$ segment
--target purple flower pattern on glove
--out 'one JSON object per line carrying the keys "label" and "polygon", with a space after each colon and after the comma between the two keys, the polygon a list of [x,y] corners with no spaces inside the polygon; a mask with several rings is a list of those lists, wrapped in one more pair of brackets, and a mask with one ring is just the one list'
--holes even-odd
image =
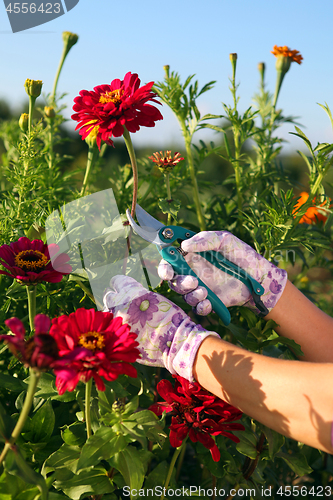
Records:
{"label": "purple flower pattern on glove", "polygon": [[153,292],[150,292],[144,295],[143,295],[138,298],[133,300],[130,305],[128,310],[128,314],[130,318],[131,324],[136,324],[134,323],[140,322],[142,328],[145,323],[149,321],[153,318],[153,314],[158,311],[157,305],[159,301]]}
{"label": "purple flower pattern on glove", "polygon": [[129,324],[131,328],[137,335],[141,357],[138,362],[147,365],[165,367],[170,373],[179,375],[193,382],[193,364],[198,349],[201,343],[209,335],[219,336],[214,332],[207,331],[199,325],[197,325],[185,314],[183,310],[161,295],[150,292],[132,278],[124,276],[115,276],[110,283],[111,287],[104,296],[105,310],[112,310],[115,317],[121,317],[124,323]]}

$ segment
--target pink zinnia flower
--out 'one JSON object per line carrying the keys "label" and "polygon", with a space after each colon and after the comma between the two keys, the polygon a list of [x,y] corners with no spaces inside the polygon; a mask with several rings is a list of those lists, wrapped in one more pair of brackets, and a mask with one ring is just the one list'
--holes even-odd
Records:
{"label": "pink zinnia flower", "polygon": [[50,320],[48,316],[41,314],[35,316],[34,321],[35,334],[26,340],[25,337],[25,329],[22,321],[17,318],[11,318],[5,321],[6,326],[14,333],[14,336],[5,334],[0,336],[0,340],[5,341],[13,354],[27,366],[40,370],[47,370],[55,366],[59,356],[57,344],[53,337],[49,334]]}
{"label": "pink zinnia flower", "polygon": [[175,447],[179,447],[188,435],[192,442],[200,442],[210,451],[214,461],[219,461],[220,457],[220,452],[214,440],[213,436],[222,435],[226,436],[236,442],[240,440],[229,431],[235,430],[244,430],[244,425],[237,423],[231,423],[235,420],[237,420],[242,416],[242,412],[204,389],[196,382],[192,383],[180,376],[174,376],[176,380],[174,389],[169,380],[161,380],[156,387],[159,394],[166,401],[154,404],[149,408],[157,415],[161,415],[164,411],[173,413],[170,429],[170,433],[169,437],[171,446]]}
{"label": "pink zinnia flower", "polygon": [[93,377],[96,383],[97,389],[101,391],[106,389],[101,377],[113,382],[120,374],[126,374],[133,378],[137,376],[136,369],[130,364],[136,361],[140,354],[137,348],[136,334],[130,331],[130,327],[126,324],[122,324],[121,317],[114,318],[112,313],[80,308],[68,316],[64,315],[52,320],[50,334],[56,340],[61,358],[60,362],[54,370],[56,377],[56,384],[59,394],[63,394],[66,390],[71,391],[75,388],[79,381],[87,382]]}
{"label": "pink zinnia flower", "polygon": [[155,127],[155,121],[163,119],[159,110],[155,106],[148,104],[148,100],[159,105],[160,103],[154,99],[158,95],[150,90],[155,82],[151,82],[141,87],[138,75],[129,72],[125,75],[124,80],[116,79],[112,81],[110,85],[106,84],[94,87],[93,91],[81,90],[79,96],[74,99],[74,103],[73,109],[76,113],[72,115],[72,119],[79,122],[76,129],[80,129],[81,139],[86,139],[92,132],[100,149],[101,141],[103,141],[110,145],[114,145],[110,137],[119,137],[123,135],[125,126],[129,132],[135,132],[139,130],[140,126]]}
{"label": "pink zinnia flower", "polygon": [[63,275],[68,274],[73,270],[68,263],[70,259],[67,254],[61,253],[54,258],[52,264],[50,258],[55,256],[59,250],[59,246],[55,244],[47,245],[41,240],[37,239],[32,241],[26,237],[21,237],[17,242],[13,242],[8,245],[5,244],[0,247],[0,263],[6,270],[0,270],[0,274],[4,274],[18,280],[20,283],[28,285],[35,284],[43,281],[54,283],[61,281]]}

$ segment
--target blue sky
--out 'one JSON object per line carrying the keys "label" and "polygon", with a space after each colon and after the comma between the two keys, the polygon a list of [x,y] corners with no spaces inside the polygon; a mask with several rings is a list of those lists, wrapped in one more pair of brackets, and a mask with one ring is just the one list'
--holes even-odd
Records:
{"label": "blue sky", "polygon": [[[259,77],[257,67],[258,62],[266,62],[266,86],[273,94],[275,85],[275,58],[270,52],[275,44],[288,46],[301,52],[304,58],[302,65],[294,63],[285,78],[278,103],[286,115],[298,116],[304,130],[313,142],[332,142],[332,131],[329,119],[317,103],[327,103],[333,109],[333,67],[330,55],[333,35],[331,25],[333,6],[332,0],[320,0],[316,5],[308,0],[282,0],[275,2],[264,0],[171,0],[166,1],[136,0],[119,1],[109,0],[80,0],[77,6],[63,16],[39,27],[13,34],[2,1],[0,5],[0,61],[1,67],[0,98],[6,98],[14,108],[19,109],[26,97],[23,85],[26,78],[42,79],[45,93],[50,92],[62,49],[61,33],[66,30],[79,34],[79,42],[72,49],[67,59],[59,83],[58,92],[68,94],[64,101],[68,106],[65,116],[70,117],[73,99],[81,89],[91,89],[95,86],[122,77],[129,71],[138,73],[142,83],[162,80],[164,75],[163,65],[169,64],[172,70],[179,72],[183,80],[190,74],[195,74],[201,86],[211,80],[217,80],[214,89],[202,96],[198,102],[203,113],[223,114],[221,102],[232,103],[228,88],[231,71],[229,52],[238,52],[237,79],[239,84],[240,110],[245,110],[251,103],[253,94],[258,88]],[[133,139],[136,144],[154,143],[158,149],[182,143],[177,122],[170,111],[163,106],[164,120],[153,129],[141,129]],[[294,151],[302,146],[301,141],[288,133],[293,130],[293,125],[285,125],[281,132]],[[197,138],[207,138],[207,134],[198,133]]]}

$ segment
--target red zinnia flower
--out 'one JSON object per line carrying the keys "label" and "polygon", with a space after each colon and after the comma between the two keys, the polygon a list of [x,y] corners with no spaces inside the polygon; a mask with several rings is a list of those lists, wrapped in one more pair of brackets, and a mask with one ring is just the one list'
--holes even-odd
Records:
{"label": "red zinnia flower", "polygon": [[101,391],[105,390],[105,386],[101,378],[102,377],[109,381],[113,381],[121,374],[126,374],[132,377],[137,377],[136,369],[130,364],[136,361],[140,354],[137,348],[136,334],[130,331],[130,327],[126,324],[122,324],[121,317],[114,318],[112,313],[80,308],[68,316],[64,315],[52,320],[50,333],[56,340],[61,358],[60,362],[54,370],[56,377],[56,384],[59,394],[63,394],[66,390],[72,391],[79,381],[87,382],[93,377],[96,383],[97,389]]}
{"label": "red zinnia flower", "polygon": [[239,439],[230,432],[232,430],[244,430],[244,425],[237,423],[230,423],[240,418],[242,414],[239,410],[202,388],[197,382],[191,383],[183,377],[177,376],[173,376],[176,378],[175,387],[173,388],[171,382],[167,380],[161,380],[157,386],[157,390],[161,397],[165,398],[165,402],[156,403],[149,408],[157,415],[161,415],[164,411],[169,412],[173,412],[169,435],[170,443],[173,447],[179,447],[188,434],[192,442],[200,442],[210,451],[214,461],[219,461],[220,457],[220,452],[212,436],[223,435],[228,437],[234,441],[239,443]]}
{"label": "red zinnia flower", "polygon": [[67,254],[61,253],[54,258],[51,265],[50,258],[56,255],[59,250],[59,246],[55,244],[47,245],[41,240],[31,240],[26,237],[21,237],[17,242],[13,242],[8,245],[5,244],[0,247],[0,263],[8,271],[0,270],[0,274],[5,274],[27,285],[35,284],[42,281],[54,283],[61,281],[63,275],[71,273],[72,269],[68,262],[70,258]]}
{"label": "red zinnia flower", "polygon": [[57,345],[53,337],[49,335],[50,320],[48,316],[41,314],[35,316],[34,320],[35,334],[31,337],[25,340],[25,329],[22,321],[17,318],[10,318],[4,322],[15,335],[1,335],[0,339],[7,343],[12,353],[26,365],[41,370],[52,368],[56,363],[59,356]]}
{"label": "red zinnia flower", "polygon": [[[316,200],[314,197],[313,202],[314,206],[310,206],[302,217],[299,222],[301,224],[305,223],[310,224],[314,224],[320,221],[325,222],[327,219],[330,213],[328,209],[332,207],[327,200],[322,203],[318,206],[315,206]],[[307,192],[301,192],[298,200],[294,207],[293,214],[296,218],[297,213],[303,205],[308,201],[309,195]]]}
{"label": "red zinnia flower", "polygon": [[139,130],[140,126],[155,127],[155,121],[163,119],[162,115],[156,107],[146,103],[149,101],[159,104],[154,98],[158,95],[150,90],[155,82],[151,82],[141,87],[138,75],[129,72],[125,75],[124,80],[116,79],[112,81],[110,85],[102,85],[94,87],[93,91],[81,90],[79,96],[74,99],[74,103],[73,109],[76,113],[72,115],[72,119],[79,122],[76,129],[81,129],[80,132],[84,140],[92,131],[96,137],[96,141],[99,148],[102,140],[110,145],[114,145],[110,137],[119,137],[123,135],[125,126],[129,132],[135,132]]}

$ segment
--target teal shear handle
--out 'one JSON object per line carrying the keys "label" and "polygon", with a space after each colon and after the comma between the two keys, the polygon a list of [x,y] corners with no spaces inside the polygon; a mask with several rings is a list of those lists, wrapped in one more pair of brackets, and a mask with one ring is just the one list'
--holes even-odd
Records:
{"label": "teal shear handle", "polygon": [[[247,286],[262,317],[269,313],[260,298],[265,291],[261,284],[259,283],[246,272],[238,266],[228,260],[220,253],[216,251],[207,251],[205,252],[198,252],[198,254],[217,268],[239,280]],[[230,314],[228,310],[221,300],[213,293],[197,275],[187,263],[184,257],[184,252],[179,248],[169,246],[160,250],[160,253],[164,259],[170,263],[176,273],[180,275],[191,275],[197,278],[200,286],[206,287],[208,293],[207,297],[210,301],[213,309],[227,326],[230,322]],[[180,243],[185,240],[190,238],[198,233],[176,226],[166,226],[158,232],[161,240],[171,245],[176,240]]]}
{"label": "teal shear handle", "polygon": [[221,300],[215,295],[196,274],[189,265],[188,265],[183,256],[177,248],[173,247],[167,247],[160,250],[160,253],[163,259],[167,261],[173,268],[176,273],[180,275],[190,275],[195,277],[198,281],[199,285],[206,288],[208,293],[206,298],[212,303],[212,309],[215,311],[226,326],[230,324],[231,318],[230,314],[228,310]]}

